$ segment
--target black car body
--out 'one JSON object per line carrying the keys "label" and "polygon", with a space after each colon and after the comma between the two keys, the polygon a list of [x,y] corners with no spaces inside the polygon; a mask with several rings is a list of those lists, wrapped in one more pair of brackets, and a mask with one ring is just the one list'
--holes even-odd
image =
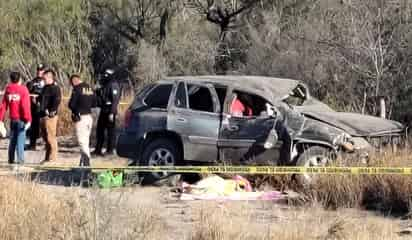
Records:
{"label": "black car body", "polygon": [[[313,146],[329,151],[338,152],[346,152],[365,157],[366,152],[385,142],[390,143],[399,138],[404,132],[404,126],[397,122],[361,114],[337,112],[310,96],[308,89],[304,84],[296,80],[250,76],[185,76],[183,77],[171,77],[147,86],[138,93],[126,116],[126,125],[119,137],[117,151],[120,156],[134,160],[135,164],[150,165],[163,165],[184,164],[183,161],[212,162],[220,161],[230,163],[250,161],[267,164],[303,164],[296,160]],[[235,96],[240,94],[247,96],[253,109],[253,116],[237,117],[229,113],[230,105]],[[276,127],[280,123],[287,132],[291,140],[287,162],[279,161],[284,138]]]}

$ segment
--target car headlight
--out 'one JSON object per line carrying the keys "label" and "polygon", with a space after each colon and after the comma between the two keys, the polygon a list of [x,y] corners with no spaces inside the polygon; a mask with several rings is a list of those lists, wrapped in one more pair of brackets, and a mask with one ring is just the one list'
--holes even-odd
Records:
{"label": "car headlight", "polygon": [[333,145],[336,146],[340,146],[345,150],[349,152],[353,152],[355,149],[354,143],[352,139],[352,136],[346,133],[340,133],[342,134],[338,134],[333,140]]}
{"label": "car headlight", "polygon": [[336,135],[333,140],[333,144],[336,145],[340,145],[347,142],[351,142],[350,141],[352,137],[349,134],[345,133],[341,133],[337,135]]}
{"label": "car headlight", "polygon": [[356,151],[357,150],[364,149],[369,150],[367,149],[371,149],[374,147],[363,137],[355,137],[353,138],[352,139],[353,143],[354,143]]}

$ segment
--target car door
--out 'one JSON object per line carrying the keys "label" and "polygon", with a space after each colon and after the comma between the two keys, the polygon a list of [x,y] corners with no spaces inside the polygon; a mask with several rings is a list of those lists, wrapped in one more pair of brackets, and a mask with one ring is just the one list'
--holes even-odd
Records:
{"label": "car door", "polygon": [[[275,163],[279,160],[281,141],[277,140],[275,128],[277,122],[276,118],[267,114],[248,116],[235,116],[229,112],[231,103],[235,97],[234,91],[231,92],[225,102],[223,118],[219,134],[218,149],[219,147],[219,160],[229,164],[247,162],[252,162],[258,164],[271,164]],[[268,145],[269,140],[273,145]]]}
{"label": "car door", "polygon": [[173,102],[169,112],[168,125],[171,130],[177,133],[182,137],[184,148],[184,159],[191,161],[205,161],[209,162],[216,161],[217,157],[217,144],[221,117],[217,94],[213,87],[209,84],[197,83],[187,83],[182,81],[178,83],[174,96]]}

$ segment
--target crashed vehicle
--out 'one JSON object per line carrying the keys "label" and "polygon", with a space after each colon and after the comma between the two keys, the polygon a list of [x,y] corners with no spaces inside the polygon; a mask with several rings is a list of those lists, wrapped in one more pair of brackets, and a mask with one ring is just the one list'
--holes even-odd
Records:
{"label": "crashed vehicle", "polygon": [[[182,77],[169,77],[164,80],[146,86],[138,93],[126,114],[124,127],[118,139],[117,150],[119,156],[131,159],[130,164],[149,166],[166,166],[222,162],[228,164],[261,164],[311,166],[323,166],[333,159],[331,153],[344,153],[354,156],[361,161],[367,158],[370,151],[385,145],[399,142],[405,130],[401,123],[371,116],[353,113],[337,112],[311,96],[307,86],[298,80],[251,76],[184,76]],[[231,105],[240,95],[251,111],[249,115],[241,116],[230,114]],[[165,177],[167,173],[147,173],[146,177],[153,181]]]}

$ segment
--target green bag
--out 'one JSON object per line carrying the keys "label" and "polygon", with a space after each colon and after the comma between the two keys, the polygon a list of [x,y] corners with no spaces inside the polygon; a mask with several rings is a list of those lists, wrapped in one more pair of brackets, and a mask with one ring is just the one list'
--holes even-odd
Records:
{"label": "green bag", "polygon": [[123,172],[119,171],[115,171],[109,170],[99,174],[97,178],[97,182],[100,188],[112,188],[119,187],[123,186]]}

